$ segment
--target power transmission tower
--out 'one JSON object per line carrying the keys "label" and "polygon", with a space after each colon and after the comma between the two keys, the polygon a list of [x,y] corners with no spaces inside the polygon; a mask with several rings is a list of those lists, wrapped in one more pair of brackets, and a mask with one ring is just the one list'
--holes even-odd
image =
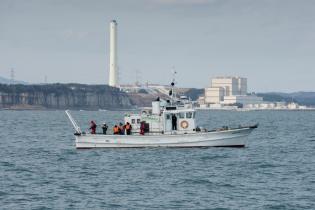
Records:
{"label": "power transmission tower", "polygon": [[12,86],[11,85],[13,93],[12,98],[12,105],[15,105],[16,101],[16,97],[15,84],[14,86],[15,80],[15,73],[14,68],[11,68],[10,75],[10,81],[11,79],[10,83]]}
{"label": "power transmission tower", "polygon": [[11,84],[14,84],[15,82],[15,72],[13,68],[11,68],[10,75]]}
{"label": "power transmission tower", "polygon": [[135,84],[136,86],[140,86],[141,84],[140,80],[141,82],[141,71],[137,69],[135,72],[136,81]]}

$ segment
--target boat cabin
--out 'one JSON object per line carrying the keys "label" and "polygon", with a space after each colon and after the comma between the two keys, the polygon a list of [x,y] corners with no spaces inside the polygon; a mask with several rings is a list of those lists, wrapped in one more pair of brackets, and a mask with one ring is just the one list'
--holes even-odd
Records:
{"label": "boat cabin", "polygon": [[137,114],[129,114],[125,116],[125,123],[129,122],[132,126],[132,133],[139,133],[140,129],[141,123],[145,123],[146,133],[151,134],[171,134],[190,133],[194,133],[196,128],[195,121],[195,111],[190,104],[181,104],[171,105],[162,101],[153,101],[151,110],[144,110]]}

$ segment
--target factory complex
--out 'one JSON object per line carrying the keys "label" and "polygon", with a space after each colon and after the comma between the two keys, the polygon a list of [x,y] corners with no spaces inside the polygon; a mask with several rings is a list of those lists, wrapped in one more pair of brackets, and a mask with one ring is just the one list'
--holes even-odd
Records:
{"label": "factory complex", "polygon": [[[236,76],[220,76],[211,78],[209,87],[205,88],[204,92],[204,96],[200,96],[196,103],[199,109],[221,109],[225,110],[238,109],[248,110],[267,109],[305,109],[306,107],[293,103],[277,102],[275,103],[263,101],[263,98],[258,96],[253,93],[248,93],[247,78]],[[118,25],[116,20],[112,20],[110,23],[110,41],[109,83],[108,81],[109,86],[115,87],[127,93],[142,93],[144,92],[152,96],[158,96],[162,95],[169,98],[170,85],[151,84],[147,83],[143,85],[137,81],[136,84],[126,85],[128,84],[119,84],[119,78],[117,56],[117,29]],[[178,88],[178,94],[185,93],[189,88]]]}
{"label": "factory complex", "polygon": [[259,110],[314,110],[305,106],[301,106],[298,104],[293,102],[289,103],[283,102],[271,102],[263,101],[263,98],[258,96],[253,93],[248,93],[247,88],[247,78],[240,77],[236,76],[221,76],[219,77],[211,78],[210,87],[205,88],[204,96],[199,97],[197,102],[199,105],[199,109],[229,110],[238,110],[242,111]]}
{"label": "factory complex", "polygon": [[200,105],[200,108],[219,108],[242,107],[246,107],[255,104],[263,104],[263,98],[259,97],[254,94],[247,94],[247,78],[232,76],[223,77],[218,77],[212,78],[210,83],[210,87],[205,88],[205,92],[204,96],[200,97],[198,101]]}

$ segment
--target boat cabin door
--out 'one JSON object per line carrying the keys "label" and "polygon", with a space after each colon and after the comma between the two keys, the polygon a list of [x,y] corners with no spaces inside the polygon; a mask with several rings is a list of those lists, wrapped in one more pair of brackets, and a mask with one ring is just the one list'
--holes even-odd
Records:
{"label": "boat cabin door", "polygon": [[170,113],[165,113],[164,116],[165,121],[164,122],[164,132],[171,132],[172,130],[172,118]]}

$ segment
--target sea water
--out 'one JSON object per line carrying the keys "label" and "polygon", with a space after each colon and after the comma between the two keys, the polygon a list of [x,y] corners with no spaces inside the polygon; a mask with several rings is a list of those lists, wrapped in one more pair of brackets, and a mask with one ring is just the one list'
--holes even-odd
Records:
{"label": "sea water", "polygon": [[[249,136],[247,148],[162,148],[124,149],[102,149],[76,150],[74,144],[73,128],[63,111],[0,111],[0,209],[315,209],[315,112],[307,111],[262,111],[244,112],[222,111],[197,111],[197,119],[200,126],[211,129],[226,125],[234,126],[259,123],[259,127]],[[111,126],[122,121],[125,112],[113,111],[102,112],[82,111],[73,111],[72,114],[79,123],[83,130],[87,130],[90,120],[94,120],[99,124],[106,122]]]}

